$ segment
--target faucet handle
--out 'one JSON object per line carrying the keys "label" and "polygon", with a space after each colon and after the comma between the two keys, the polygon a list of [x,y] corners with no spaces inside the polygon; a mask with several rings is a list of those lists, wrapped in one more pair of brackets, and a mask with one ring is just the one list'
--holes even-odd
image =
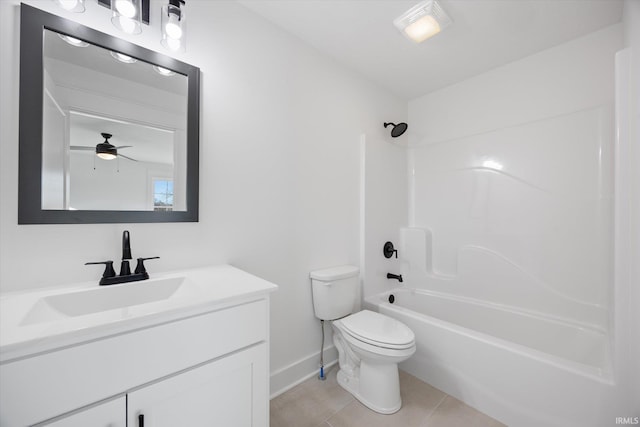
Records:
{"label": "faucet handle", "polygon": [[144,261],[154,259],[158,259],[161,257],[157,256],[155,257],[141,258],[137,258],[137,265],[134,273],[137,274],[145,274],[147,273],[144,265]]}
{"label": "faucet handle", "polygon": [[88,262],[84,264],[87,265],[105,264],[105,269],[102,277],[105,278],[115,277],[116,273],[113,267],[113,263],[112,259],[107,261],[97,262]]}
{"label": "faucet handle", "polygon": [[394,248],[394,244],[392,242],[388,241],[384,244],[383,249],[383,253],[386,259],[387,258],[391,258],[395,253],[395,258],[398,258],[397,249]]}

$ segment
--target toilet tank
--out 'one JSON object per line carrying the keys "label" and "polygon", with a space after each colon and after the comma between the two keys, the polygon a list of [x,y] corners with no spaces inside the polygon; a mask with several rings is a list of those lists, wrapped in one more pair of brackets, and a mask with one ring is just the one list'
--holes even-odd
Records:
{"label": "toilet tank", "polygon": [[359,271],[358,267],[349,265],[336,267],[313,271],[310,273],[314,310],[316,317],[323,320],[332,320],[340,318],[352,313],[357,310],[358,305]]}

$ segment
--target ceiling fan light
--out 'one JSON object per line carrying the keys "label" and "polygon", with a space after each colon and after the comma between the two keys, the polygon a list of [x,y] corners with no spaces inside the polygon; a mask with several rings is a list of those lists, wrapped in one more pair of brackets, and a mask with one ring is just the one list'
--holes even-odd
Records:
{"label": "ceiling fan light", "polygon": [[115,159],[117,156],[117,148],[109,142],[109,138],[111,138],[113,134],[105,133],[101,133],[101,136],[105,138],[105,141],[96,145],[95,150],[97,156],[102,159],[109,160]]}
{"label": "ceiling fan light", "polygon": [[116,158],[117,156],[113,154],[109,153],[97,153],[97,156],[102,159],[107,160],[112,160]]}
{"label": "ceiling fan light", "polygon": [[426,0],[414,6],[398,18],[394,20],[394,24],[402,33],[406,37],[415,42],[419,43],[437,34],[452,23],[451,19],[436,0]]}

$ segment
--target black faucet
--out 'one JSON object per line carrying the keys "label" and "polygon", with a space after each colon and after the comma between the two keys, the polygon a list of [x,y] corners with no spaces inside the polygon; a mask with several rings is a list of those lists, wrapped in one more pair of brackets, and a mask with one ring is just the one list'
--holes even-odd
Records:
{"label": "black faucet", "polygon": [[109,285],[144,280],[148,279],[149,277],[144,265],[144,261],[152,259],[157,259],[160,257],[137,258],[137,267],[132,275],[129,262],[132,258],[130,244],[130,236],[129,231],[125,230],[122,237],[122,257],[120,275],[117,276],[113,267],[113,261],[91,262],[84,263],[86,265],[101,264],[105,264],[106,267],[102,277],[99,283],[101,285]]}
{"label": "black faucet", "polygon": [[131,254],[130,242],[130,238],[129,231],[125,230],[122,237],[122,258],[121,265],[120,276],[126,276],[131,274],[130,266],[128,260],[132,259]]}
{"label": "black faucet", "polygon": [[390,273],[387,273],[387,279],[395,279],[399,281],[401,284],[403,281],[402,274],[398,275]]}

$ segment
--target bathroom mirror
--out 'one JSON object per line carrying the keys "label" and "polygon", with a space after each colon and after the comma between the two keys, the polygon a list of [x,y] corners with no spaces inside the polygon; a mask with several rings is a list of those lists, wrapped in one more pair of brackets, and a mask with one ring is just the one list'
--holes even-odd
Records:
{"label": "bathroom mirror", "polygon": [[23,4],[21,10],[19,201],[19,224],[70,223],[185,222],[198,220],[199,107],[199,68]]}

